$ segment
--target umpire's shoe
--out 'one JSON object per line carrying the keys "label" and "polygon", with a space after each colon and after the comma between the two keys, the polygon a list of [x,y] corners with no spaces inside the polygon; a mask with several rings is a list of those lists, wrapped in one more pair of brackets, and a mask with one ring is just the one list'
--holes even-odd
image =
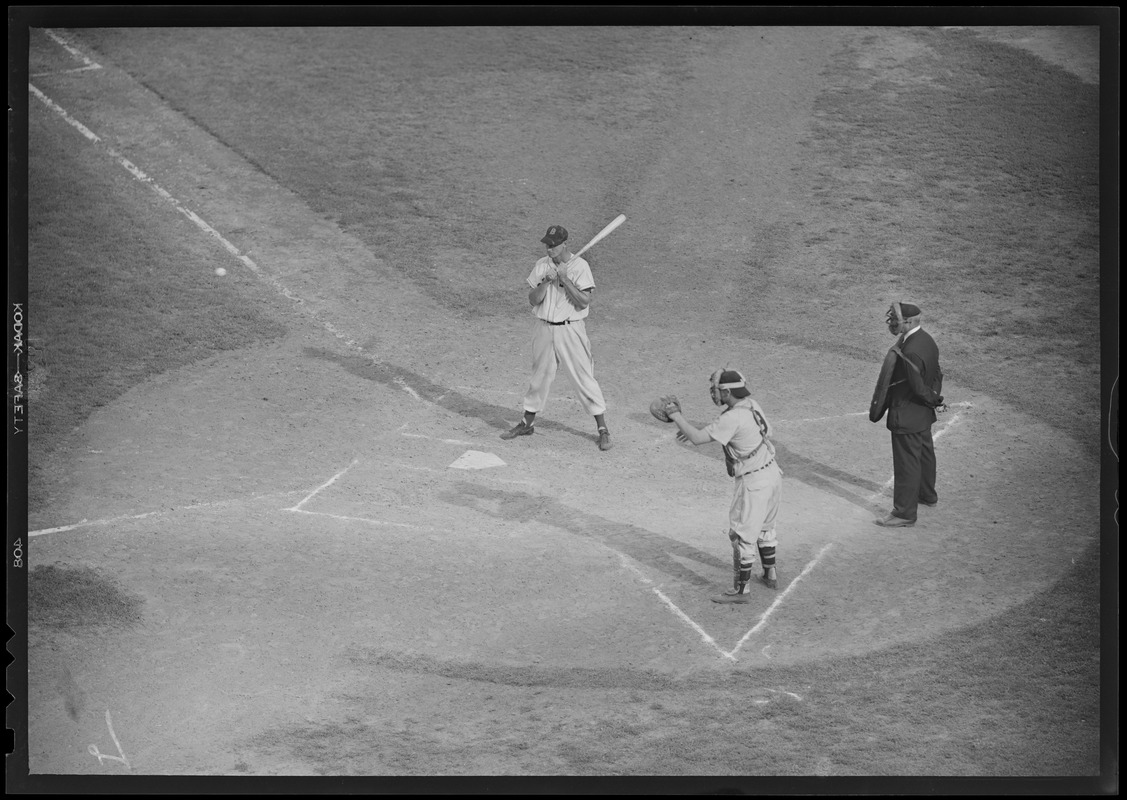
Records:
{"label": "umpire's shoe", "polygon": [[509,440],[519,436],[532,435],[534,432],[534,424],[529,424],[523,420],[509,431],[502,434],[500,438],[504,440]]}

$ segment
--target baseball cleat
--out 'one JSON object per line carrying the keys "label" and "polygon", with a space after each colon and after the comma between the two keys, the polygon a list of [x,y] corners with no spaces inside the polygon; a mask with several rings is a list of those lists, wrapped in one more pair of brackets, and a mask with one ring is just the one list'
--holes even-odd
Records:
{"label": "baseball cleat", "polygon": [[598,446],[601,451],[608,451],[612,446],[610,439],[609,431],[604,429],[599,431]]}
{"label": "baseball cleat", "polygon": [[890,515],[882,519],[873,521],[878,525],[884,527],[890,527],[894,528],[901,527],[909,527],[914,526],[916,520],[909,520],[895,516],[890,514]]}
{"label": "baseball cleat", "polygon": [[509,440],[519,436],[530,435],[534,434],[534,425],[529,425],[523,420],[509,431],[502,434],[500,438],[504,440]]}
{"label": "baseball cleat", "polygon": [[749,604],[751,598],[748,593],[741,593],[733,591],[727,591],[718,597],[712,598],[712,602],[720,604]]}
{"label": "baseball cleat", "polygon": [[767,573],[764,573],[761,577],[761,581],[769,588],[774,589],[778,589],[778,582],[776,577],[769,577]]}
{"label": "baseball cleat", "polygon": [[750,588],[746,582],[737,581],[734,585],[732,589],[724,591],[720,597],[713,598],[713,602],[723,604],[746,604],[750,602]]}

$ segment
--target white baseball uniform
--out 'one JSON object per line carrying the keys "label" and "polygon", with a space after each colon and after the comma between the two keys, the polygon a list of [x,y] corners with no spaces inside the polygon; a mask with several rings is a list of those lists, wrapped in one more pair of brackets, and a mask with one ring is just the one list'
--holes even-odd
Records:
{"label": "white baseball uniform", "polygon": [[[561,363],[577,390],[580,402],[588,414],[596,416],[605,413],[606,407],[601,389],[594,376],[594,362],[590,342],[585,331],[585,320],[589,313],[589,306],[579,310],[570,302],[564,289],[554,283],[549,283],[543,301],[531,310],[536,319],[533,337],[533,370],[528,388],[523,398],[524,411],[537,414],[545,408],[550,387]],[[567,266],[566,275],[582,292],[595,287],[589,263],[581,257],[576,257]],[[537,261],[527,279],[531,289],[544,282],[554,265],[550,256],[544,256]]]}
{"label": "white baseball uniform", "polygon": [[782,473],[775,459],[774,447],[769,440],[771,429],[759,405],[749,397],[741,400],[704,428],[704,432],[724,447],[726,456],[735,462],[734,491],[729,514],[730,532],[737,568],[750,569],[757,549],[764,567],[774,567],[777,542],[775,524],[782,493]]}

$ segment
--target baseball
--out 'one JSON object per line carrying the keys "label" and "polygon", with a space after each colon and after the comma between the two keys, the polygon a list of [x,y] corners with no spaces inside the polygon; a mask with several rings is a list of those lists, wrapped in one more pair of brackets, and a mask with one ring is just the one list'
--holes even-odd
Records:
{"label": "baseball", "polygon": [[226,269],[221,267],[215,269],[215,274],[219,276],[223,276],[226,275]]}

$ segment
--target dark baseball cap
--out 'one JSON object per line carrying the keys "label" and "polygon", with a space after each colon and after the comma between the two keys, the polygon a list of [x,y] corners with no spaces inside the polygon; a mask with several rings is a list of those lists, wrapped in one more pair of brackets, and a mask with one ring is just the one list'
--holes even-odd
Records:
{"label": "dark baseball cap", "polygon": [[718,383],[719,388],[728,388],[734,397],[742,399],[750,396],[750,392],[746,387],[746,380],[740,372],[733,370],[724,370],[720,376]]}
{"label": "dark baseball cap", "polygon": [[[903,318],[906,319],[918,316],[921,314],[921,309],[916,305],[908,303],[899,303],[900,308],[900,312]],[[896,313],[894,308],[890,308],[888,315],[888,319],[895,319]]]}
{"label": "dark baseball cap", "polygon": [[568,239],[568,232],[564,227],[557,225],[550,226],[545,235],[540,241],[550,247],[556,247]]}

